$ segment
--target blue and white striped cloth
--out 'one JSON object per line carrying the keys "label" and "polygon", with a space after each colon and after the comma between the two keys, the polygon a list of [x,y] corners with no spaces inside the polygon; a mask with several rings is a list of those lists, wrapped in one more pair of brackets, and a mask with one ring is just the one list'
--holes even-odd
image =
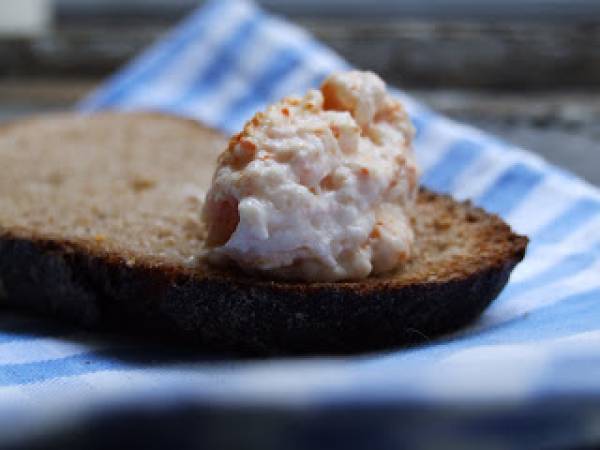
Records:
{"label": "blue and white striped cloth", "polygon": [[[547,405],[537,413],[547,414],[556,399],[553,421],[537,422],[538,445],[600,439],[600,257],[600,191],[532,154],[465,125],[459,124],[433,112],[400,91],[418,130],[415,146],[426,186],[462,199],[469,198],[490,211],[500,214],[518,231],[532,238],[526,260],[517,267],[507,288],[475,324],[461,332],[420,347],[358,357],[243,361],[216,361],[167,349],[146,348],[138,344],[119,342],[38,320],[4,313],[0,316],[0,443],[61,423],[67,418],[84,415],[98,407],[130,401],[173,402],[180,398],[219,405],[246,404],[273,404],[283,407],[327,408],[348,405],[421,405],[430,411],[450,405],[477,404],[486,411],[463,417],[458,442],[468,445],[490,438],[501,448],[523,445],[530,437],[517,412],[539,403]],[[191,117],[230,133],[267,103],[317,85],[330,72],[348,68],[348,64],[301,29],[263,12],[248,0],[212,1],[205,5],[78,105],[81,111],[153,109]],[[425,447],[441,437],[416,428],[404,431]],[[591,409],[580,407],[583,399],[591,404]],[[485,415],[487,427],[478,422]]]}

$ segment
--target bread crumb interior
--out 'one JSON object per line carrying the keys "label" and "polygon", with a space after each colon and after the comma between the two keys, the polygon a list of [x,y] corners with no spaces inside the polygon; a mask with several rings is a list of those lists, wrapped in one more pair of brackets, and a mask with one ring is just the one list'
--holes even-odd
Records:
{"label": "bread crumb interior", "polygon": [[[132,265],[140,263],[162,266],[203,267],[196,257],[202,252],[205,234],[201,218],[202,202],[213,172],[217,156],[228,144],[224,137],[191,121],[153,114],[102,114],[90,117],[67,115],[28,120],[0,128],[0,235],[7,234],[26,238],[68,241],[103,254],[117,255]],[[398,272],[369,278],[362,284],[391,280],[395,282],[437,282],[475,272],[486,264],[493,264],[520,246],[518,239],[501,220],[480,210],[445,197],[423,192],[419,195],[412,219],[416,234],[414,257]]]}

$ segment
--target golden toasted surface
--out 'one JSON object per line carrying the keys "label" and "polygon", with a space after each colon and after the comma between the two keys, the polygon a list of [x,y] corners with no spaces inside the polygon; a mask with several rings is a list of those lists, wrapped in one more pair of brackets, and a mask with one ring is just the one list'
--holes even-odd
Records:
{"label": "golden toasted surface", "polygon": [[200,219],[201,206],[217,156],[227,143],[223,137],[188,120],[148,114],[128,115],[104,114],[92,117],[61,115],[28,120],[0,129],[0,165],[3,169],[0,179],[0,228],[28,235],[73,241],[111,252],[123,253],[130,257],[150,257],[160,263],[180,264],[190,260],[202,247],[203,230]]}
{"label": "golden toasted surface", "polygon": [[[224,137],[189,120],[152,114],[104,114],[90,117],[62,115],[26,120],[0,129],[0,233],[35,240],[54,240],[69,243],[89,251],[134,264],[174,268],[217,275],[195,259],[203,247],[204,230],[200,218],[201,207],[218,155],[228,144]],[[368,279],[361,284],[438,282],[469,275],[483,268],[497,265],[524,252],[526,238],[514,235],[501,220],[467,204],[459,204],[448,198],[423,191],[419,196],[413,219],[417,237],[414,255],[407,265],[396,273]],[[231,273],[218,276],[238,276]]]}
{"label": "golden toasted surface", "polygon": [[421,190],[413,218],[416,236],[414,255],[407,265],[394,276],[396,280],[404,282],[437,282],[455,278],[461,278],[489,266],[500,265],[507,260],[523,253],[527,243],[527,238],[512,233],[511,228],[495,215],[491,215],[467,202],[459,203],[448,197]]}

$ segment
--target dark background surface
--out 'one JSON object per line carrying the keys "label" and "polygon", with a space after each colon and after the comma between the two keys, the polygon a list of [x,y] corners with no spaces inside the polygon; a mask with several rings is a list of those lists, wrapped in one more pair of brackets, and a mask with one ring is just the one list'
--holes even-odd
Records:
{"label": "dark background surface", "polygon": [[[480,2],[475,0],[391,1],[383,0],[365,1],[265,0],[260,3],[307,28],[357,66],[377,71],[389,82],[401,87],[443,113],[493,132],[508,140],[537,152],[554,162],[574,171],[593,183],[600,185],[600,2],[588,0],[518,0]],[[118,67],[163,33],[201,2],[188,0],[56,0],[50,30],[34,37],[0,36],[0,121],[39,112],[65,109]]]}

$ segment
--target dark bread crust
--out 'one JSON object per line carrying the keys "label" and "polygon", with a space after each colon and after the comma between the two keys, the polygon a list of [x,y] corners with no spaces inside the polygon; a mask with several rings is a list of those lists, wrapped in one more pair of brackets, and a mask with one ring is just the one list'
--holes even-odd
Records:
{"label": "dark bread crust", "polygon": [[[189,343],[205,351],[229,351],[246,354],[345,353],[380,349],[421,342],[463,326],[477,318],[505,285],[512,269],[524,256],[528,238],[514,234],[501,219],[465,202],[459,203],[448,197],[421,190],[415,209],[416,246],[414,258],[399,272],[356,282],[324,283],[300,283],[263,280],[234,271],[217,270],[199,263],[192,266],[158,259],[138,249],[111,250],[103,241],[62,237],[61,233],[49,235],[32,227],[10,227],[0,222],[0,305],[44,315],[66,319],[89,328],[115,331]],[[190,139],[205,143],[206,148],[219,148],[224,137],[193,122],[152,114],[121,115],[105,114],[98,117],[112,126],[129,127],[132,123],[170,126],[186,124]],[[20,126],[52,123],[69,124],[69,115],[54,121],[43,118],[20,122]],[[178,134],[182,129],[176,126],[167,133]]]}
{"label": "dark bread crust", "polygon": [[166,267],[138,262],[132,265],[117,255],[103,254],[78,243],[53,240],[25,238],[5,232],[0,239],[0,302],[8,306],[50,316],[65,318],[92,329],[114,330],[187,342],[207,351],[231,351],[244,354],[344,353],[373,350],[418,343],[463,326],[477,318],[503,288],[514,266],[524,257],[527,239],[514,233],[499,219],[465,203],[458,204],[447,197],[421,191],[420,201],[446,204],[461,212],[489,222],[486,227],[501,243],[501,250],[474,267],[453,268],[451,275],[437,281],[404,279],[398,275],[361,282],[300,284],[255,280],[239,274],[198,271],[183,267]]}

